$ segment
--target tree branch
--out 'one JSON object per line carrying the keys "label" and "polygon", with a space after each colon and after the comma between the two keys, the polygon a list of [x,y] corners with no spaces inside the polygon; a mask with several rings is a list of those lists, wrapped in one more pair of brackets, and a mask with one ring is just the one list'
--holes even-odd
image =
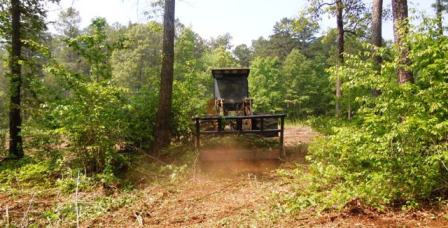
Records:
{"label": "tree branch", "polygon": [[336,4],[336,2],[329,3],[327,2],[323,2],[325,3],[321,3],[315,8],[320,9],[325,6],[332,6]]}
{"label": "tree branch", "polygon": [[349,34],[357,36],[358,35],[355,31],[351,30],[344,30],[344,33],[349,33]]}

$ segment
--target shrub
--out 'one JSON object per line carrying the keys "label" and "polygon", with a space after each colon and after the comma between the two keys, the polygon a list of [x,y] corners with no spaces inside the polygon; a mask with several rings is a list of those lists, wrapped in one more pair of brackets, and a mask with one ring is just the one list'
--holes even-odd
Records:
{"label": "shrub", "polygon": [[[373,206],[392,205],[406,205],[417,206],[419,202],[445,196],[448,190],[448,166],[448,98],[448,73],[447,69],[448,49],[448,38],[435,36],[432,32],[420,32],[412,35],[409,41],[412,48],[410,55],[413,63],[411,67],[415,77],[415,83],[399,85],[396,81],[396,64],[394,60],[384,62],[380,73],[376,71],[372,63],[364,60],[370,55],[346,56],[346,66],[333,68],[331,72],[345,77],[345,90],[367,91],[355,99],[359,106],[359,110],[352,124],[333,128],[328,135],[317,141],[310,147],[310,154],[308,158],[312,163],[310,170],[313,176],[310,186],[309,194],[299,196],[295,199],[311,198],[315,205],[320,204],[325,208],[336,206],[340,207],[353,198],[358,198]],[[374,90],[382,91],[379,96],[373,97],[367,92]]]}
{"label": "shrub", "polygon": [[46,69],[58,83],[60,88],[58,96],[53,95],[50,87],[47,96],[55,98],[42,105],[46,114],[44,118],[47,127],[62,135],[62,141],[66,143],[69,153],[64,155],[64,159],[74,161],[81,167],[90,172],[112,174],[126,164],[126,158],[119,148],[125,144],[129,126],[129,111],[131,110],[127,90],[119,86],[112,80],[111,69],[109,62],[112,50],[119,47],[119,43],[109,43],[106,36],[106,21],[100,18],[92,22],[89,33],[67,40],[68,45],[74,49],[89,65],[90,69],[89,74],[71,72],[55,62],[49,65]]}

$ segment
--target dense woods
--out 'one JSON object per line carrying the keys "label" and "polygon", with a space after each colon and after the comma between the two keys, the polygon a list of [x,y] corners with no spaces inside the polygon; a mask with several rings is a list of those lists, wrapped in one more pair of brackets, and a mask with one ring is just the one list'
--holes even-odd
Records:
{"label": "dense woods", "polygon": [[[213,84],[210,74],[212,68],[229,68],[250,67],[249,88],[256,112],[287,114],[288,122],[300,122],[311,126],[321,134],[310,145],[307,158],[308,170],[297,169],[292,176],[293,182],[304,183],[283,194],[279,200],[290,212],[309,208],[340,209],[353,199],[380,209],[390,206],[415,209],[426,202],[446,200],[448,192],[448,43],[443,20],[447,10],[447,1],[434,0],[435,17],[422,17],[412,24],[407,0],[374,1],[337,0],[333,1],[309,0],[307,8],[300,10],[296,16],[281,18],[275,23],[270,36],[255,38],[250,45],[232,43],[232,36],[223,30],[223,35],[207,40],[175,18],[175,0],[167,0],[153,5],[164,12],[163,20],[148,19],[147,23],[110,24],[103,18],[94,18],[86,29],[80,27],[80,14],[75,8],[68,8],[60,12],[55,33],[47,30],[45,3],[58,1],[30,0],[0,0],[0,160],[0,191],[9,192],[17,188],[16,181],[30,182],[40,179],[73,192],[76,174],[78,183],[81,176],[108,189],[120,188],[127,181],[120,175],[133,167],[137,154],[144,153],[158,161],[162,157],[169,157],[173,148],[187,147],[182,153],[194,153],[192,116],[207,114],[207,101],[212,98]],[[382,39],[383,22],[390,10],[392,14],[394,41]],[[322,31],[321,21],[325,14],[332,18],[335,27]]]}

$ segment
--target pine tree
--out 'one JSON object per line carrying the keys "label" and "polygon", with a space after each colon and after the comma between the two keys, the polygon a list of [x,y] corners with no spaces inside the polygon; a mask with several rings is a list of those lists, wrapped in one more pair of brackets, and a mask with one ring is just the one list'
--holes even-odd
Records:
{"label": "pine tree", "polygon": [[164,8],[164,25],[162,59],[161,78],[160,85],[159,102],[154,133],[154,142],[153,151],[156,152],[162,148],[170,144],[170,124],[172,105],[174,58],[174,50],[175,20],[175,0],[166,0]]}

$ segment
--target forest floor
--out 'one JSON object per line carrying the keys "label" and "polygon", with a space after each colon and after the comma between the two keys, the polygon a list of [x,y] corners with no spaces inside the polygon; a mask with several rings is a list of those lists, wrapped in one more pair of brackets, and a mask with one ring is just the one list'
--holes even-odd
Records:
{"label": "forest floor", "polygon": [[398,210],[392,210],[381,212],[362,206],[355,200],[347,205],[342,211],[318,213],[311,209],[295,213],[286,213],[284,208],[280,204],[279,196],[290,191],[295,186],[281,174],[298,168],[306,171],[307,164],[305,158],[307,145],[317,134],[307,126],[294,126],[286,128],[285,141],[286,151],[289,159],[285,162],[233,163],[225,166],[217,165],[202,170],[183,166],[172,166],[162,161],[170,170],[170,179],[163,177],[158,181],[154,181],[154,174],[142,167],[136,167],[131,175],[136,184],[132,190],[116,192],[106,196],[103,190],[96,190],[70,194],[63,194],[50,190],[37,194],[32,192],[0,193],[0,204],[2,208],[2,219],[0,223],[21,226],[32,224],[56,226],[76,226],[76,213],[66,213],[76,211],[76,202],[79,208],[80,227],[129,227],[140,226],[163,227],[214,227],[218,226],[241,227],[448,227],[447,210],[432,209],[405,212]]}

